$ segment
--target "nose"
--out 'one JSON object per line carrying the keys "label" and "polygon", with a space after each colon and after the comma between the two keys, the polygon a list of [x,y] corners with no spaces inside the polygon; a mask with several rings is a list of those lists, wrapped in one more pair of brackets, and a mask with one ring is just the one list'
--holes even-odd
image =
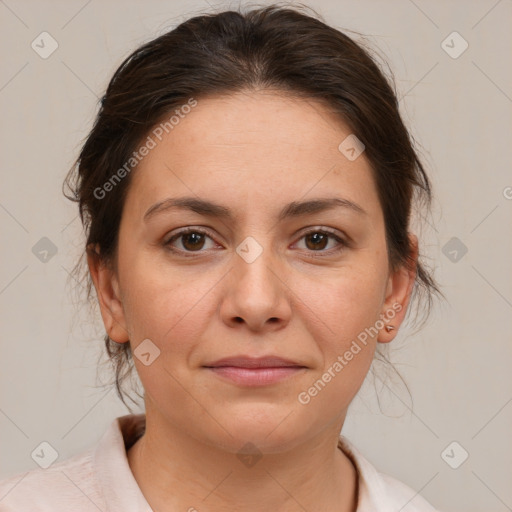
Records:
{"label": "nose", "polygon": [[269,331],[275,331],[283,328],[289,323],[291,316],[291,307],[290,300],[292,292],[286,281],[282,267],[269,249],[264,249],[260,255],[253,261],[245,259],[237,253],[233,258],[233,268],[228,274],[225,284],[225,289],[220,310],[221,318],[229,327],[246,328],[254,332]]}

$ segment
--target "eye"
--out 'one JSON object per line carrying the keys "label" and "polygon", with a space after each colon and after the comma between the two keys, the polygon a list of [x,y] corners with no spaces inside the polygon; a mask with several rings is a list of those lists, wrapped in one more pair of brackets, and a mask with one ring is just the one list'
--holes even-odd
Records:
{"label": "eye", "polygon": [[[331,253],[340,251],[349,245],[348,243],[332,231],[323,228],[321,229],[317,229],[311,230],[304,234],[303,235],[300,240],[304,240],[305,249],[314,252],[322,252]],[[332,241],[332,246],[326,250],[326,249]]]}
{"label": "eye", "polygon": [[[176,233],[165,241],[163,245],[171,251],[187,256],[194,256],[194,253],[200,253],[218,247],[209,232],[198,228],[189,227]],[[299,240],[304,242],[304,247],[298,247],[316,253],[325,253],[329,254],[336,253],[349,246],[349,243],[334,232],[326,228],[317,228],[304,233]],[[208,241],[211,243],[208,247]]]}
{"label": "eye", "polygon": [[[215,247],[216,244],[206,231],[195,228],[188,228],[175,234],[166,241],[164,245],[173,251],[180,252],[205,252],[201,250]],[[205,247],[208,238],[211,242],[210,247]],[[172,244],[176,241],[178,241],[178,247]]]}

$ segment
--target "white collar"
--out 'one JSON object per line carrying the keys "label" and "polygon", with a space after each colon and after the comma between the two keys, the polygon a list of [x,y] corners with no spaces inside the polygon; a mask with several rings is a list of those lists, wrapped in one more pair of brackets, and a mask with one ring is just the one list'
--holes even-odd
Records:
{"label": "white collar", "polygon": [[[93,451],[93,463],[99,485],[104,495],[109,512],[152,512],[131,471],[128,461],[126,451],[145,430],[145,414],[131,414],[115,418]],[[357,512],[395,512],[400,509],[404,512],[436,512],[433,508],[418,495],[416,505],[411,502],[416,496],[413,490],[391,477],[381,474],[345,437],[340,435],[338,445],[356,466],[358,474],[358,499]]]}

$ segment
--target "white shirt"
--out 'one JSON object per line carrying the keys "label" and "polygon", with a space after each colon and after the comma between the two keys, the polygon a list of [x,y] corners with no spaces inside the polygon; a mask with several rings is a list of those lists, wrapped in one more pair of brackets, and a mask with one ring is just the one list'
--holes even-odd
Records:
{"label": "white shirt", "polygon": [[[95,446],[63,461],[55,462],[46,469],[36,468],[0,481],[0,512],[153,512],[141,491],[131,471],[125,451],[145,432],[145,414],[129,414],[115,419]],[[354,462],[358,471],[358,501],[357,512],[437,512],[430,504],[413,490],[394,478],[379,472],[369,463],[345,437],[339,436],[339,446]]]}

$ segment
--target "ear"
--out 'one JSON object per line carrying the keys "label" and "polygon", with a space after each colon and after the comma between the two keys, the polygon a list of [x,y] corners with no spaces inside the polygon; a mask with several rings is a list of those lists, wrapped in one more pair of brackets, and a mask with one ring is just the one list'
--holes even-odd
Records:
{"label": "ear", "polygon": [[[411,296],[416,277],[416,270],[418,255],[418,239],[414,234],[409,233],[411,249],[411,263],[414,262],[413,268],[407,268],[403,266],[390,274],[388,280],[385,299],[381,313],[381,317],[385,325],[378,334],[377,341],[383,343],[387,343],[393,340],[397,333],[401,324],[405,317]],[[388,332],[385,326],[392,326],[394,329]]]}
{"label": "ear", "polygon": [[87,260],[89,269],[96,291],[98,298],[103,321],[106,331],[111,339],[118,343],[124,343],[129,341],[129,337],[127,332],[123,306],[120,296],[117,277],[105,262],[100,259],[99,246],[97,245],[93,248],[88,248],[87,253]]}

